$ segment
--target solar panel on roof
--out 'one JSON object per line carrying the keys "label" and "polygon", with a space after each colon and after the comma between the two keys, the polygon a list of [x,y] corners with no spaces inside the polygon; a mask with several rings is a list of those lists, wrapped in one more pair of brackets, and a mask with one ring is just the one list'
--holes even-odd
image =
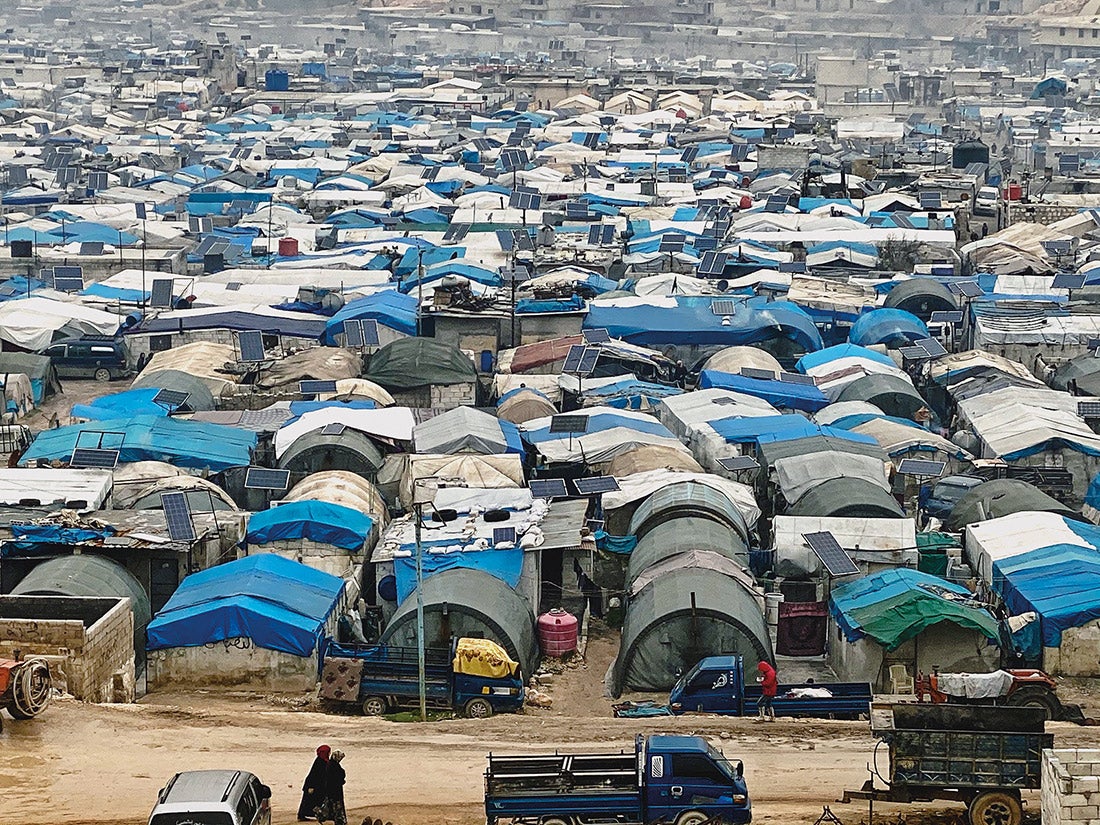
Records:
{"label": "solar panel on roof", "polygon": [[917,346],[899,347],[899,352],[905,360],[915,362],[930,360],[931,356],[924,348]]}
{"label": "solar panel on roof", "polygon": [[724,252],[713,252],[709,251],[704,253],[700,264],[697,271],[701,275],[719,275],[723,274],[729,259],[729,254]]}
{"label": "solar panel on roof", "polygon": [[611,476],[597,476],[595,477],[583,478],[575,480],[574,484],[579,494],[583,496],[598,495],[618,491],[620,487],[616,479]]}
{"label": "solar panel on roof", "polygon": [[513,236],[511,230],[496,230],[496,235],[500,246],[502,250],[507,252],[512,251],[514,247]]}
{"label": "solar panel on roof", "polygon": [[225,286],[226,291],[238,291],[242,288],[243,284],[240,282],[227,282]]}
{"label": "solar panel on roof", "polygon": [[535,247],[534,242],[530,234],[527,230],[512,230],[512,237],[513,247],[518,251],[534,251]]}
{"label": "solar panel on roof", "polygon": [[575,220],[587,220],[589,217],[588,205],[582,202],[566,203],[565,212],[567,218]]}
{"label": "solar panel on roof", "polygon": [[502,168],[506,171],[515,171],[525,166],[528,159],[526,151],[521,149],[510,148],[506,148],[501,151],[500,160]]}
{"label": "solar panel on roof", "polygon": [[120,450],[84,448],[75,448],[72,453],[69,463],[71,469],[85,468],[90,469],[114,469],[119,462]]}
{"label": "solar panel on roof", "polygon": [[940,461],[916,459],[902,459],[898,467],[899,472],[903,474],[926,477],[937,477],[942,475],[946,466],[946,462]]}
{"label": "solar panel on roof", "polygon": [[1056,289],[1077,290],[1083,288],[1086,278],[1085,274],[1069,273],[1061,273],[1056,275],[1052,282],[1052,288]]}
{"label": "solar panel on roof", "polygon": [[596,348],[590,348],[585,349],[578,367],[578,372],[584,374],[589,374],[594,370],[600,355],[600,351]]}
{"label": "solar panel on roof", "polygon": [[598,241],[599,245],[603,246],[614,245],[616,228],[614,225],[601,225]]}
{"label": "solar panel on roof", "polygon": [[587,431],[589,418],[587,415],[571,414],[559,414],[551,417],[549,430],[550,434],[565,434],[583,433]]}
{"label": "solar panel on roof", "polygon": [[335,380],[304,380],[299,382],[299,393],[303,395],[315,395],[333,393],[337,392]]}
{"label": "solar panel on roof", "polygon": [[197,537],[186,493],[182,492],[161,493],[161,503],[165,518],[169,535],[173,541],[194,542]]}
{"label": "solar panel on roof", "polygon": [[237,334],[239,352],[241,362],[256,363],[266,360],[262,334],[260,331],[242,331]]}
{"label": "solar panel on roof", "polygon": [[1073,250],[1071,240],[1048,240],[1040,243],[1048,255],[1057,257],[1071,254]]}
{"label": "solar panel on roof", "polygon": [[196,234],[201,231],[199,218],[195,216],[189,216],[188,221],[188,231],[191,233]]}
{"label": "solar panel on roof", "polygon": [[710,307],[713,314],[719,316],[727,316],[736,314],[736,301],[729,299],[715,299],[711,301]]}
{"label": "solar panel on roof", "polygon": [[848,554],[842,549],[831,532],[823,531],[814,533],[802,534],[804,539],[829,573],[834,577],[840,577],[857,574],[860,572],[858,567]]}
{"label": "solar panel on roof", "polygon": [[719,465],[728,471],[733,472],[739,472],[749,470],[759,469],[760,465],[754,457],[749,455],[742,455],[718,459]]}
{"label": "solar panel on roof", "polygon": [[493,545],[498,546],[504,544],[515,544],[517,540],[516,530],[514,526],[498,527],[493,529]]}
{"label": "solar panel on roof", "polygon": [[938,358],[947,355],[947,351],[940,342],[932,338],[924,338],[914,342],[914,345],[926,351],[931,358]]}
{"label": "solar panel on roof", "polygon": [[575,373],[579,371],[581,360],[586,348],[584,345],[572,345],[568,352],[563,365],[563,372],[570,373]]}
{"label": "solar panel on roof", "polygon": [[810,375],[806,375],[798,373],[782,372],[778,375],[781,382],[806,386],[816,386],[816,381],[814,377]]}
{"label": "solar panel on roof", "polygon": [[8,180],[10,184],[15,185],[23,184],[27,183],[29,179],[27,169],[21,166],[13,166],[8,169]]}
{"label": "solar panel on roof", "polygon": [[969,281],[956,281],[948,284],[949,290],[965,297],[974,298],[985,294],[976,281],[971,280]]}
{"label": "solar panel on roof", "polygon": [[734,144],[731,148],[730,156],[732,161],[739,162],[746,160],[750,151],[750,146],[747,144]]}
{"label": "solar panel on roof", "polygon": [[320,434],[324,436],[338,436],[343,434],[347,428],[345,424],[338,422],[334,422],[327,424],[320,430]]}
{"label": "solar panel on roof", "polygon": [[152,399],[153,403],[171,410],[175,410],[181,407],[186,403],[190,396],[190,392],[180,390],[164,389],[162,387]]}
{"label": "solar panel on roof", "polygon": [[568,495],[566,487],[565,481],[561,479],[541,479],[529,481],[528,487],[533,497],[542,499],[563,498]]}
{"label": "solar panel on roof", "polygon": [[583,330],[582,334],[585,341],[589,344],[596,344],[610,342],[611,338],[606,328],[593,329]]}
{"label": "solar panel on roof", "polygon": [[379,337],[377,323],[374,319],[349,319],[344,322],[343,329],[345,337],[345,345],[351,347],[379,346]]}
{"label": "solar panel on roof", "polygon": [[435,181],[438,177],[441,167],[433,166],[424,168],[421,172],[421,179],[429,181]]}
{"label": "solar panel on roof", "polygon": [[659,248],[659,252],[666,253],[677,253],[683,250],[686,240],[685,235],[675,234],[667,234],[661,237]]}
{"label": "solar panel on roof", "polygon": [[789,205],[789,199],[787,195],[774,194],[769,196],[764,206],[764,212],[769,213],[784,213]]}
{"label": "solar panel on roof", "polygon": [[963,318],[963,311],[933,311],[929,320],[933,323],[948,324],[957,324],[962,322]]}
{"label": "solar panel on roof", "polygon": [[593,149],[597,148],[599,144],[600,134],[598,133],[585,133],[583,140],[583,144],[586,148]]}
{"label": "solar panel on roof", "polygon": [[1096,401],[1080,401],[1077,405],[1077,415],[1083,418],[1100,418],[1100,402]]}
{"label": "solar panel on roof", "polygon": [[108,188],[108,176],[106,172],[90,172],[88,179],[88,188],[95,190],[104,190]]}
{"label": "solar panel on roof", "polygon": [[151,291],[149,302],[151,307],[172,307],[172,295],[173,283],[172,278],[153,278],[153,287]]}
{"label": "solar panel on roof", "polygon": [[516,192],[511,195],[509,202],[512,207],[523,210],[537,210],[542,208],[542,195],[525,192]]}
{"label": "solar panel on roof", "polygon": [[473,225],[465,223],[457,223],[449,226],[443,237],[444,243],[455,243],[461,241],[468,233]]}
{"label": "solar panel on roof", "polygon": [[694,240],[693,244],[697,252],[711,252],[716,250],[719,243],[719,239],[715,237],[703,235]]}
{"label": "solar panel on roof", "polygon": [[699,148],[695,146],[691,146],[684,149],[681,155],[681,161],[688,164],[693,163],[699,155]]}
{"label": "solar panel on roof", "polygon": [[247,489],[262,489],[280,491],[284,491],[288,488],[290,472],[286,470],[262,468],[258,467],[249,467],[246,471],[244,486]]}
{"label": "solar panel on roof", "polygon": [[740,374],[745,377],[762,380],[775,380],[776,376],[775,372],[771,370],[767,370],[749,367],[741,367]]}
{"label": "solar panel on roof", "polygon": [[84,284],[82,267],[76,266],[60,266],[53,269],[53,285],[55,290],[67,292],[78,292],[84,289]]}
{"label": "solar panel on roof", "polygon": [[104,254],[104,242],[94,241],[96,242],[81,242],[79,249],[79,254],[82,255],[96,256]]}

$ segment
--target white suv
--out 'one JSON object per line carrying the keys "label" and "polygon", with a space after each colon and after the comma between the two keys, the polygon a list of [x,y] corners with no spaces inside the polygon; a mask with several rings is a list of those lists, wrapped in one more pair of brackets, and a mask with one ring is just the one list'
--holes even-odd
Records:
{"label": "white suv", "polygon": [[270,789],[253,774],[243,771],[221,770],[178,772],[159,793],[157,803],[150,816],[148,825],[271,825]]}

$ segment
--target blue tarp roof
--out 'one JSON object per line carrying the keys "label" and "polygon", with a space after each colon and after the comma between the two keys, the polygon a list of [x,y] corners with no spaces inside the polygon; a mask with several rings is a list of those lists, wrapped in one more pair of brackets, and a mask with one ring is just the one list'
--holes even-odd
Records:
{"label": "blue tarp roof", "polygon": [[344,587],[343,579],[299,563],[270,554],[259,554],[214,567],[187,577],[147,628],[147,649],[152,650],[179,647],[193,647],[234,638],[249,638],[256,646],[301,656],[309,656],[317,647],[325,621],[336,606]]}
{"label": "blue tarp roof", "polygon": [[849,336],[850,343],[862,346],[897,343],[903,340],[912,341],[929,337],[929,333],[925,324],[916,316],[906,311],[892,308],[880,308],[865,313],[858,318],[852,326]]}
{"label": "blue tarp roof", "polygon": [[850,343],[842,343],[814,352],[805,354],[797,363],[796,369],[803,373],[820,365],[844,358],[858,358],[894,367],[898,366],[889,356],[868,348]]}
{"label": "blue tarp roof", "polygon": [[86,404],[73,405],[71,416],[75,418],[84,418],[94,420],[103,420],[116,419],[124,416],[145,415],[160,417],[168,417],[168,408],[153,403],[153,399],[161,390],[157,386],[130,390],[102,396]]}
{"label": "blue tarp roof", "polygon": [[[231,427],[182,419],[151,416],[138,416],[130,418],[109,419],[47,430],[40,433],[20,460],[21,467],[33,460],[43,462],[68,461],[79,442],[81,447],[101,445],[104,449],[120,449],[120,463],[143,461],[162,461],[181,467],[219,472],[228,468],[249,465],[257,439],[256,433]],[[106,434],[101,442],[96,434]],[[81,438],[80,434],[85,432],[90,434]]]}
{"label": "blue tarp roof", "polygon": [[305,538],[318,543],[333,545],[351,551],[357,551],[362,549],[372,529],[373,521],[370,516],[348,507],[321,501],[305,500],[291,502],[253,514],[249,519],[246,540],[248,544],[266,544],[279,541]]}
{"label": "blue tarp roof", "polygon": [[800,410],[813,413],[829,405],[829,400],[817,386],[798,384],[772,380],[757,379],[714,370],[703,370],[700,375],[699,382],[700,389],[716,388],[732,390],[766,400],[776,407]]}
{"label": "blue tarp roof", "polygon": [[417,301],[415,296],[389,290],[353,300],[340,309],[326,324],[323,342],[328,345],[336,345],[336,336],[343,333],[343,324],[345,320],[361,319],[373,319],[379,324],[409,335],[416,335]]}
{"label": "blue tarp roof", "polygon": [[[479,570],[500,579],[513,589],[518,586],[523,562],[523,549],[518,547],[509,549],[437,553],[425,552],[422,557],[423,578],[426,579],[437,573],[458,568]],[[403,603],[410,593],[414,592],[416,580],[414,555],[396,557],[393,562],[398,594],[398,604]]]}
{"label": "blue tarp roof", "polygon": [[[611,303],[591,302],[583,325],[585,329],[607,328],[611,336],[639,345],[660,346],[671,344],[715,344],[724,346],[753,344],[779,336],[791,339],[808,352],[822,348],[821,337],[810,316],[793,303],[755,298],[737,302],[732,316],[718,316],[712,310],[713,298],[693,296],[665,299],[621,299]],[[723,323],[724,317],[729,319],[728,325]]]}
{"label": "blue tarp roof", "polygon": [[720,436],[730,443],[763,443],[794,440],[817,435],[829,436],[859,443],[878,445],[872,437],[828,426],[820,426],[799,414],[786,414],[773,416],[751,417],[738,417],[714,420],[708,423]]}

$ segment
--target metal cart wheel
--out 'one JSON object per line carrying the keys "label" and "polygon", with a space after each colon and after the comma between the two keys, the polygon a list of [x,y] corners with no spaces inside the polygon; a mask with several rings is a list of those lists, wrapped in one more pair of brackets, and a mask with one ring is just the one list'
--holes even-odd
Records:
{"label": "metal cart wheel", "polygon": [[1012,794],[1000,791],[992,791],[978,794],[971,802],[969,808],[969,825],[1021,825],[1022,817],[1022,807],[1020,799]]}

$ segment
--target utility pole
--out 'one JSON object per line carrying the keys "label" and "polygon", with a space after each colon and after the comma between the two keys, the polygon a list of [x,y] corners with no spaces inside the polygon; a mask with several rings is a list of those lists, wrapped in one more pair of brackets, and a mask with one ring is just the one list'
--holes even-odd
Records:
{"label": "utility pole", "polygon": [[420,717],[422,722],[427,722],[426,703],[425,625],[424,621],[423,584],[423,556],[422,535],[423,503],[415,500],[414,504],[415,524],[415,550],[416,596],[417,643],[418,685]]}

